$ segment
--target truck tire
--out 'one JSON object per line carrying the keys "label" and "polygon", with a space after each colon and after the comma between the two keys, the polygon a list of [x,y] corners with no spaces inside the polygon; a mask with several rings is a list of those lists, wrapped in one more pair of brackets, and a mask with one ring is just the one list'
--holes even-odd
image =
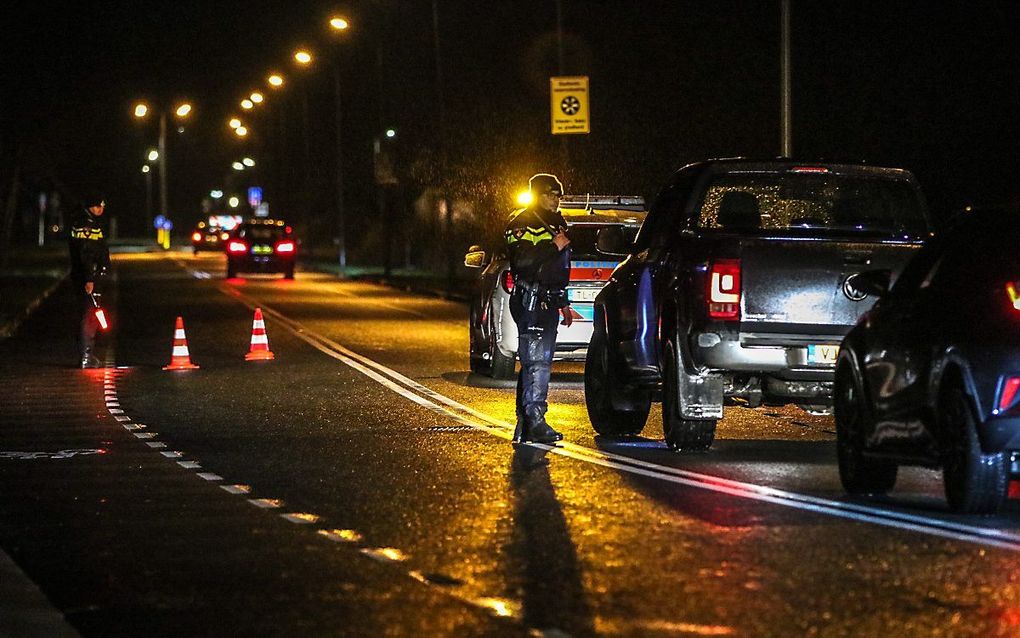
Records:
{"label": "truck tire", "polygon": [[608,341],[604,326],[597,320],[587,352],[584,373],[585,401],[589,418],[596,432],[601,435],[617,437],[637,435],[641,432],[647,421],[651,403],[650,393],[625,387],[619,380],[618,376],[613,373],[614,367],[610,362]]}
{"label": "truck tire", "polygon": [[664,354],[663,369],[662,414],[664,438],[668,447],[675,452],[707,450],[713,443],[717,420],[713,419],[696,420],[683,418],[680,413],[679,398],[679,386],[680,362],[675,346],[671,343],[667,343]]}
{"label": "truck tire", "polygon": [[939,395],[939,417],[942,422],[940,430],[944,435],[948,445],[944,453],[944,486],[948,504],[955,512],[973,514],[993,514],[999,511],[1006,502],[1009,477],[1009,466],[1007,454],[1003,452],[983,454],[977,436],[977,421],[970,401],[958,382],[952,382]]}
{"label": "truck tire", "polygon": [[865,456],[863,434],[870,415],[861,384],[857,380],[849,364],[843,363],[837,371],[834,392],[834,413],[835,417],[837,457],[840,479],[845,491],[850,494],[885,494],[893,488],[897,479],[898,465],[890,461],[870,459]]}

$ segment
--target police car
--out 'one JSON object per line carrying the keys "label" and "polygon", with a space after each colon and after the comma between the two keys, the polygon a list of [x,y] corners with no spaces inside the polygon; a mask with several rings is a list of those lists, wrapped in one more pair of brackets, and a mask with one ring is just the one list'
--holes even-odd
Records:
{"label": "police car", "polygon": [[[632,242],[646,214],[644,198],[636,196],[563,196],[560,201],[560,211],[568,227],[567,233],[571,241],[571,276],[567,290],[573,321],[570,327],[559,325],[554,359],[583,361],[593,330],[593,301],[619,262],[620,256],[599,253],[597,246],[600,233],[622,234],[626,241]],[[505,246],[490,254],[473,245],[465,257],[465,265],[481,269],[477,285],[472,297],[469,321],[470,343],[470,367],[473,372],[499,379],[508,379],[514,377],[518,339],[517,329],[509,310],[509,299],[513,286]]]}

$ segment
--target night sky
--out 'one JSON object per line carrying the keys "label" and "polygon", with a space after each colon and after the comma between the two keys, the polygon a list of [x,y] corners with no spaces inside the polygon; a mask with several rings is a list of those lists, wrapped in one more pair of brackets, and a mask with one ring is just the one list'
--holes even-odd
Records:
{"label": "night sky", "polygon": [[[202,195],[227,183],[231,162],[247,154],[257,159],[268,198],[312,226],[332,208],[334,150],[332,56],[342,59],[344,162],[348,208],[353,215],[373,215],[372,140],[386,126],[398,129],[395,148],[408,201],[435,179],[440,147],[447,153],[447,190],[484,208],[510,207],[509,194],[537,170],[562,173],[570,190],[653,195],[673,169],[712,156],[776,156],[780,150],[779,0],[674,2],[563,0],[566,73],[591,77],[592,135],[569,140],[566,159],[548,130],[548,76],[557,73],[555,1],[438,0],[446,135],[440,136],[431,1],[419,0],[361,2],[340,6],[322,3],[211,1],[8,4],[0,12],[4,27],[0,193],[6,194],[17,156],[25,189],[59,189],[71,198],[90,186],[103,187],[122,226],[130,230],[144,219],[143,155],[156,141],[156,123],[140,124],[130,114],[139,97],[159,105],[184,96],[195,105],[194,119],[170,140],[170,202],[183,224],[198,220]],[[792,0],[793,148],[798,157],[859,160],[914,170],[938,215],[967,204],[1016,206],[1020,199],[1020,3],[845,2]],[[256,88],[268,93],[267,108],[250,118],[254,136],[242,144],[225,125],[240,99]],[[354,24],[342,44],[331,43],[326,19],[336,7]],[[318,60],[299,78],[289,56],[300,43],[311,47]],[[271,69],[291,79],[282,91],[270,94],[263,81]],[[303,99],[308,103],[309,162],[304,164]]]}

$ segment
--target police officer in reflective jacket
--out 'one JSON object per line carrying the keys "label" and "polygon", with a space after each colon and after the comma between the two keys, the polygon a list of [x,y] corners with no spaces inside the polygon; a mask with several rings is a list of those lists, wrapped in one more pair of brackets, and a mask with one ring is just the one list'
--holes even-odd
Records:
{"label": "police officer in reflective jacket", "polygon": [[518,328],[521,369],[517,384],[517,425],[514,435],[514,442],[532,441],[547,444],[561,440],[563,436],[546,422],[548,386],[558,324],[561,317],[566,327],[572,322],[566,291],[570,273],[570,241],[566,234],[566,224],[558,209],[563,189],[561,182],[553,175],[541,173],[530,178],[529,185],[533,199],[531,205],[512,216],[505,232],[514,286],[510,301],[510,311]]}
{"label": "police officer in reflective jacket", "polygon": [[105,202],[102,195],[95,193],[84,198],[81,209],[73,217],[70,227],[69,242],[71,266],[71,281],[81,317],[79,334],[80,364],[82,368],[99,367],[99,362],[94,353],[94,345],[98,322],[93,311],[93,295],[101,292],[103,280],[110,266],[109,251],[101,218],[105,210]]}

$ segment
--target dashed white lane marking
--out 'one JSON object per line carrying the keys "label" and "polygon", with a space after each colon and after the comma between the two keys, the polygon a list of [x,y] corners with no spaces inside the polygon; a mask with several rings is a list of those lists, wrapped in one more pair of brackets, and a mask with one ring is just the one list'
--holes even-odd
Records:
{"label": "dashed white lane marking", "polygon": [[181,467],[185,469],[200,469],[201,467],[200,463],[196,461],[189,460],[187,461],[178,461],[177,464]]}
{"label": "dashed white lane marking", "polygon": [[113,417],[116,421],[121,422],[126,422],[131,420],[130,417],[124,416],[115,416]]}
{"label": "dashed white lane marking", "polygon": [[153,449],[163,449],[167,447],[167,443],[156,441],[146,443],[147,446]]}
{"label": "dashed white lane marking", "polygon": [[386,547],[384,548],[363,548],[359,550],[362,554],[381,562],[402,562],[408,560],[409,556],[397,548]]}
{"label": "dashed white lane marking", "polygon": [[234,484],[236,485],[220,485],[221,489],[235,495],[247,494],[251,492],[251,487],[246,485]]}
{"label": "dashed white lane marking", "polygon": [[183,455],[183,453],[179,451],[164,451],[160,453],[165,457],[173,459],[181,458]]}
{"label": "dashed white lane marking", "polygon": [[257,507],[265,509],[274,509],[282,507],[283,503],[280,499],[258,498],[256,499],[248,499],[248,502]]}
{"label": "dashed white lane marking", "polygon": [[292,523],[299,524],[310,524],[317,523],[321,518],[320,516],[309,513],[289,513],[285,514],[281,514],[280,517]]}
{"label": "dashed white lane marking", "polygon": [[354,530],[348,529],[330,529],[332,530],[320,529],[318,534],[334,542],[349,543],[359,543],[363,538],[362,534]]}
{"label": "dashed white lane marking", "polygon": [[124,429],[131,431],[145,429],[147,426],[143,424],[135,423],[124,423],[123,425]]}
{"label": "dashed white lane marking", "polygon": [[[568,443],[552,446],[528,444],[565,457],[629,473],[672,483],[824,515],[1020,552],[1020,534],[1008,531],[971,525],[862,504],[828,499],[676,468]],[[287,317],[269,306],[229,286],[221,285],[220,290],[252,309],[260,307],[265,315],[272,317],[293,335],[411,401],[434,412],[446,415],[460,423],[505,439],[511,439],[514,425],[482,413],[430,389],[387,367],[359,354]]]}
{"label": "dashed white lane marking", "polygon": [[200,472],[196,475],[206,481],[217,482],[223,480],[223,477],[217,474],[208,472]]}
{"label": "dashed white lane marking", "polygon": [[135,432],[134,435],[136,438],[143,439],[151,439],[155,438],[158,434],[154,432]]}

